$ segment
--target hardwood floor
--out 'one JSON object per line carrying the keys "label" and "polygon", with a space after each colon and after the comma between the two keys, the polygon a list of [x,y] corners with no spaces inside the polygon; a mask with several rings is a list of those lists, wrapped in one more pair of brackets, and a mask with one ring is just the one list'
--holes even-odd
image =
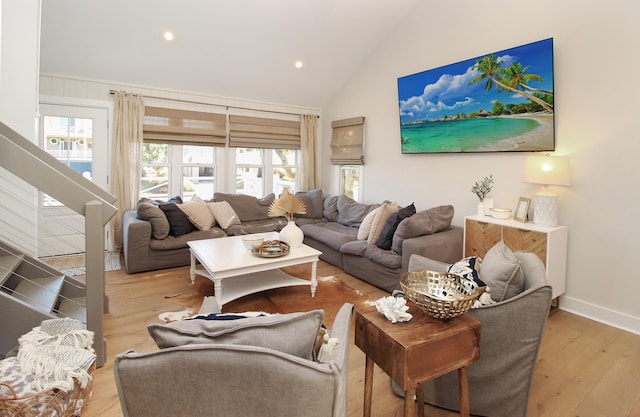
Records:
{"label": "hardwood floor", "polygon": [[[640,336],[610,327],[560,310],[549,318],[534,378],[529,407],[528,417],[597,417],[640,416]],[[96,370],[92,399],[84,416],[94,417],[121,417],[122,413],[113,375],[113,359],[116,354],[132,349],[142,352],[157,350],[146,329],[147,323],[158,322],[159,313],[180,310],[165,296],[180,293],[189,287],[188,267],[174,269],[129,275],[122,270],[106,272],[106,289],[110,302],[110,312],[105,315],[104,323],[108,357],[105,366]],[[352,342],[350,349],[348,391],[348,417],[362,416],[365,356]],[[390,390],[388,377],[376,366],[374,377],[372,417],[403,416],[403,401]],[[337,275],[348,285],[373,299],[389,294],[348,275],[327,263],[319,262],[318,276]],[[427,406],[425,414],[434,417],[446,417],[459,415],[449,411]]]}

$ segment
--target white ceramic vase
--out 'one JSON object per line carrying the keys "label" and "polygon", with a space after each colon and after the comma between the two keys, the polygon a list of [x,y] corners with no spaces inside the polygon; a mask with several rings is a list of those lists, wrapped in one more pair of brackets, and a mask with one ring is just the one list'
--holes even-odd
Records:
{"label": "white ceramic vase", "polygon": [[289,221],[287,225],[280,231],[279,237],[280,241],[287,243],[291,248],[296,248],[302,245],[304,237],[302,230],[295,224],[295,221]]}
{"label": "white ceramic vase", "polygon": [[482,201],[478,203],[477,210],[477,215],[480,216],[485,216],[485,208],[484,201],[483,203]]}

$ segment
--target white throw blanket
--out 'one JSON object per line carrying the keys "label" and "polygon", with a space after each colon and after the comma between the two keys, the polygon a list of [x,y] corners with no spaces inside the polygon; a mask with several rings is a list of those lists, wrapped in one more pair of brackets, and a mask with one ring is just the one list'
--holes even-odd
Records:
{"label": "white throw blanket", "polygon": [[38,389],[44,390],[52,388],[59,388],[67,391],[73,389],[75,377],[84,389],[92,378],[87,371],[95,359],[95,354],[92,348],[93,340],[93,332],[82,329],[82,324],[77,320],[66,318],[64,319],[55,319],[43,321],[42,324],[19,338],[19,349],[17,357],[24,372],[32,373],[36,379],[35,384]]}

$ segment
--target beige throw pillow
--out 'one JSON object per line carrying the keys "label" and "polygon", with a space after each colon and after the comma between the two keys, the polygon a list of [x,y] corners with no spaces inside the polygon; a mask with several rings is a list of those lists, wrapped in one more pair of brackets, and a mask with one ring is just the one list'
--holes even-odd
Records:
{"label": "beige throw pillow", "polygon": [[237,215],[229,203],[225,201],[218,202],[212,202],[206,203],[210,211],[212,212],[216,222],[220,225],[221,228],[226,230],[228,228],[232,225],[237,224],[237,225],[241,224],[240,218]]}
{"label": "beige throw pillow", "polygon": [[378,212],[382,210],[383,206],[380,206],[372,211],[366,215],[358,229],[357,238],[359,240],[366,240],[370,233],[373,223],[374,219]]}
{"label": "beige throw pillow", "polygon": [[190,222],[194,224],[198,230],[209,230],[215,222],[214,215],[204,201],[196,195],[194,195],[191,201],[181,204],[177,204],[178,208],[186,215]]}
{"label": "beige throw pillow", "polygon": [[379,237],[382,232],[387,221],[390,216],[398,211],[399,207],[397,203],[393,202],[394,203],[385,203],[381,206],[382,210],[374,217],[369,235],[367,239],[367,243],[375,245]]}

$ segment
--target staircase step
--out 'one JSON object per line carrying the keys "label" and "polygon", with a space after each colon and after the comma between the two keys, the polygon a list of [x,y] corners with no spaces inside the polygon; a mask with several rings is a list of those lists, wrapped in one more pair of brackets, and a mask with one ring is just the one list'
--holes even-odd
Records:
{"label": "staircase step", "polygon": [[69,317],[80,321],[84,323],[86,328],[86,297],[77,297],[75,298],[62,298],[59,306],[57,310],[57,314],[62,317]]}
{"label": "staircase step", "polygon": [[50,314],[57,300],[61,288],[64,281],[64,275],[59,276],[54,276],[35,278],[25,278],[18,284],[13,293],[13,296],[27,303],[37,310],[46,314]]}
{"label": "staircase step", "polygon": [[0,285],[4,285],[4,283],[9,276],[13,273],[23,260],[24,256],[21,254],[16,256],[10,255],[4,255],[0,256]]}

